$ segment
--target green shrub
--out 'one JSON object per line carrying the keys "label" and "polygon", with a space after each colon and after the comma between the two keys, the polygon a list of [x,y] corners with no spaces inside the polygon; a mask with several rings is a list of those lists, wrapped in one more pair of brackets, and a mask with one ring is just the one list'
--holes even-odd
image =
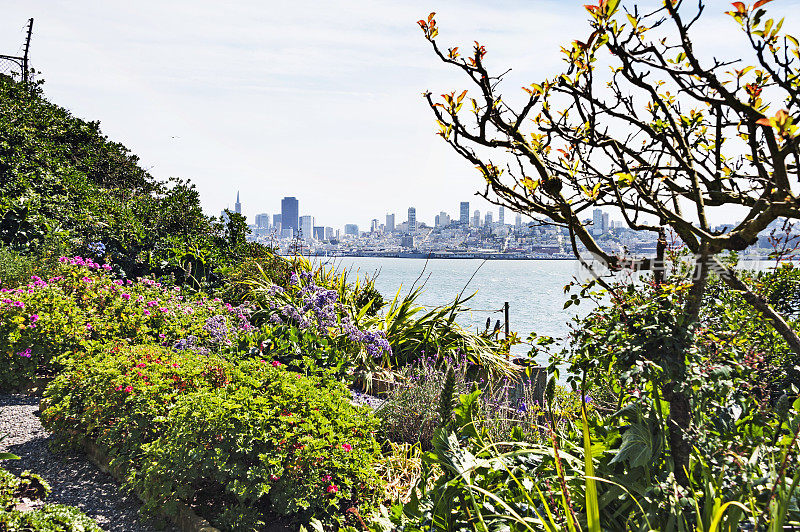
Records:
{"label": "green shrub", "polygon": [[76,443],[85,437],[96,441],[114,457],[114,463],[130,472],[124,483],[146,497],[148,508],[174,511],[178,502],[193,503],[214,523],[232,530],[256,527],[275,518],[301,522],[314,516],[328,523],[343,522],[346,510],[352,506],[367,512],[380,492],[380,481],[370,465],[379,449],[372,435],[378,423],[368,410],[352,406],[345,386],[319,377],[308,377],[289,371],[278,362],[255,359],[241,361],[238,365],[213,355],[205,357],[189,352],[171,352],[159,347],[138,346],[84,360],[54,380],[46,391],[42,406],[42,422],[64,442]]}
{"label": "green shrub", "polygon": [[0,290],[0,389],[10,389],[24,384],[37,374],[52,374],[65,366],[73,358],[90,355],[110,344],[156,343],[201,349],[218,349],[232,344],[251,329],[245,308],[235,308],[217,299],[183,296],[179,288],[168,288],[147,278],[136,282],[116,279],[102,267],[90,260],[79,258],[63,259],[54,276],[46,280],[34,276],[30,283],[12,290]]}
{"label": "green shrub", "polygon": [[96,523],[76,508],[59,505],[46,504],[40,508],[24,512],[15,508],[21,502],[23,498],[29,501],[39,501],[46,498],[50,491],[50,487],[40,476],[24,471],[19,477],[0,467],[0,531],[73,532],[102,532]]}

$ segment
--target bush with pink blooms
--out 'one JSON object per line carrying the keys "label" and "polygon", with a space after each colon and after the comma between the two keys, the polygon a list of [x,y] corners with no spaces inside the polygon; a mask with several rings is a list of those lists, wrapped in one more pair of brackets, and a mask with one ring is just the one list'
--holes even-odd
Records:
{"label": "bush with pink blooms", "polygon": [[111,266],[80,257],[60,257],[58,266],[49,278],[32,277],[29,284],[0,290],[0,391],[23,387],[37,376],[51,376],[75,359],[90,355],[111,344],[158,344],[179,349],[189,346],[202,354],[235,344],[252,330],[249,320],[250,308],[234,307],[218,299],[184,295],[179,287],[170,288],[150,279],[126,280],[115,278],[111,273]]}

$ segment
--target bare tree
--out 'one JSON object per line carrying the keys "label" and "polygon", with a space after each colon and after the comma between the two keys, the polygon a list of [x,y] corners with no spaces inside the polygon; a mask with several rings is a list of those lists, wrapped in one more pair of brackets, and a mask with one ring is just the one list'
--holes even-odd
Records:
{"label": "bare tree", "polygon": [[[748,65],[741,59],[706,59],[697,54],[690,34],[702,29],[703,1],[688,7],[680,0],[666,0],[661,8],[642,13],[636,6],[620,10],[619,0],[603,0],[589,7],[591,34],[562,49],[568,66],[562,74],[524,88],[526,101],[515,109],[501,98],[500,85],[507,72],[494,76],[485,67],[486,48],[476,42],[471,56],[461,57],[457,48],[441,49],[437,42],[438,28],[433,13],[419,24],[440,60],[461,70],[469,79],[473,89],[442,95],[441,101],[428,92],[424,95],[440,126],[439,134],[458,153],[479,169],[487,183],[480,194],[492,202],[567,228],[577,256],[579,243],[614,270],[622,268],[653,269],[653,259],[634,260],[604,248],[584,222],[590,209],[606,206],[619,212],[628,228],[663,235],[666,228],[674,231],[695,256],[695,273],[685,308],[687,328],[675,334],[686,334],[697,319],[709,269],[715,270],[729,287],[741,292],[746,301],[768,318],[796,354],[800,355],[800,337],[771,306],[714,256],[722,252],[743,250],[757,241],[758,234],[779,218],[800,218],[798,155],[800,140],[796,123],[800,104],[800,52],[795,37],[781,33],[782,22],[767,18],[763,0],[750,7],[736,1],[728,14],[740,25],[753,53]],[[689,449],[681,434],[689,425],[688,398],[673,385],[681,380],[683,353],[664,354],[675,369],[663,391],[670,404],[670,443],[676,464],[676,477],[685,482],[681,465],[688,463]],[[744,213],[741,221],[728,231],[714,231],[709,222],[709,212],[734,208]]]}

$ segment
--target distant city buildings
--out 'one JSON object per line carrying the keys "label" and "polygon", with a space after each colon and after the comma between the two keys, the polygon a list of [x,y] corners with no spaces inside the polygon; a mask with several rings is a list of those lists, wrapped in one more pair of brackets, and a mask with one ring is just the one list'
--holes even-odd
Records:
{"label": "distant city buildings", "polygon": [[313,237],[314,217],[309,215],[299,217],[300,233],[301,238],[305,240],[311,240]]}
{"label": "distant city buildings", "polygon": [[263,213],[255,215],[255,224],[257,228],[261,229],[265,229],[269,227],[270,223],[270,219],[268,213]]}
{"label": "distant city buildings", "polygon": [[[343,231],[325,226],[310,214],[299,216],[299,200],[294,197],[285,197],[281,199],[280,212],[271,216],[264,211],[255,215],[248,238],[276,248],[282,253],[290,254],[298,250],[296,237],[303,237],[302,253],[335,256],[410,256],[504,258],[571,258],[573,254],[567,228],[540,223],[523,223],[523,213],[514,213],[514,224],[506,225],[505,208],[501,207],[497,212],[487,211],[483,219],[479,210],[470,211],[470,202],[459,202],[457,219],[444,210],[436,214],[432,226],[418,219],[415,207],[408,207],[408,220],[398,224],[394,213],[386,213],[384,224],[377,218],[370,219],[369,230],[361,232],[358,224],[346,224]],[[655,236],[649,233],[631,230],[623,223],[610,220],[610,213],[596,209],[582,222],[604,248],[634,255],[653,255],[655,248]],[[234,211],[224,210],[221,214],[221,220],[226,223],[230,212],[242,212],[241,195],[237,191]],[[771,227],[759,234],[758,247],[767,248],[771,245],[770,235]],[[731,223],[714,228],[720,232],[730,230]],[[587,251],[578,243],[578,252]]]}
{"label": "distant city buildings", "polygon": [[291,229],[295,233],[297,233],[299,229],[299,201],[294,197],[284,197],[281,201],[281,223],[283,231]]}

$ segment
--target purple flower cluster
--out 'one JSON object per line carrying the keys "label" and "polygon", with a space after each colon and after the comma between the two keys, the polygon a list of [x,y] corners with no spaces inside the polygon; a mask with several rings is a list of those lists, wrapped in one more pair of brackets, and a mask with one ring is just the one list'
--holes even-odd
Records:
{"label": "purple flower cluster", "polygon": [[229,330],[226,317],[224,315],[218,314],[207,319],[204,324],[203,329],[208,332],[212,343],[223,345],[230,345],[231,343],[230,339],[228,338]]}
{"label": "purple flower cluster", "polygon": [[272,312],[268,322],[278,325],[285,323],[293,324],[301,328],[311,328],[322,334],[333,336],[344,335],[352,342],[364,348],[372,358],[379,358],[385,354],[391,354],[391,347],[384,334],[379,331],[364,331],[355,326],[339,301],[337,291],[318,285],[310,272],[293,272],[289,280],[290,288],[288,292],[274,284],[267,292],[269,299],[268,307]]}

